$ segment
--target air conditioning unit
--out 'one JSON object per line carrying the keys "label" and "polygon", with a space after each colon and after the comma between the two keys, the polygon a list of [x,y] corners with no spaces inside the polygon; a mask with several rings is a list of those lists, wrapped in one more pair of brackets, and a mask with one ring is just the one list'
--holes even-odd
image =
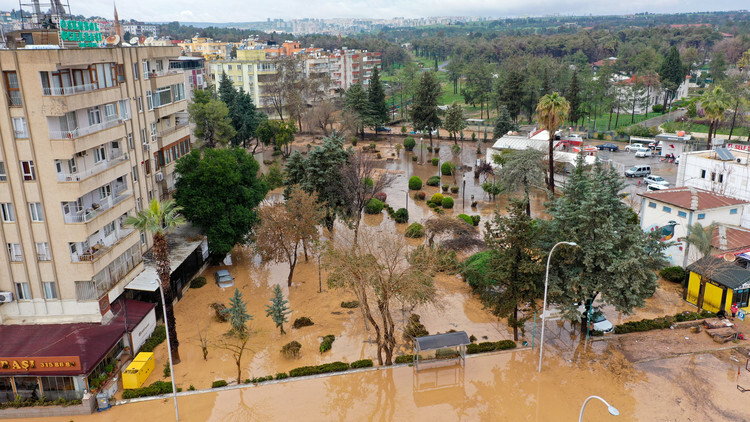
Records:
{"label": "air conditioning unit", "polygon": [[125,160],[129,160],[129,156],[128,153],[124,153],[124,158]]}
{"label": "air conditioning unit", "polygon": [[143,149],[147,151],[151,149],[150,146],[150,144],[146,143],[143,144]]}
{"label": "air conditioning unit", "polygon": [[78,152],[76,155],[80,157],[86,156],[87,155],[87,151],[83,150],[85,151]]}
{"label": "air conditioning unit", "polygon": [[159,172],[155,173],[155,180],[158,182],[160,182],[164,180],[164,176],[162,172]]}
{"label": "air conditioning unit", "polygon": [[13,294],[12,292],[8,292],[0,291],[0,303],[8,303],[13,301]]}

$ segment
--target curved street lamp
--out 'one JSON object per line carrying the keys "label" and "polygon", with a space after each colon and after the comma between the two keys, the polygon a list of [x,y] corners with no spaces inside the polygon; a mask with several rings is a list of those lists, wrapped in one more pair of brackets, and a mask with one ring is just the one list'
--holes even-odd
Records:
{"label": "curved street lamp", "polygon": [[538,372],[541,372],[544,338],[545,324],[547,315],[546,314],[547,295],[548,289],[548,285],[550,262],[552,255],[554,251],[557,246],[563,244],[571,246],[578,246],[575,242],[562,241],[555,244],[552,248],[549,255],[547,260],[545,282],[543,305],[542,318],[542,325],[540,346],[539,363],[538,368]]}
{"label": "curved street lamp", "polygon": [[595,395],[592,395],[585,400],[581,408],[579,418],[579,422],[583,422],[583,416],[585,408],[589,400],[593,398],[597,399],[604,403],[607,407],[610,414],[614,416],[619,416],[619,410],[613,406],[608,403],[607,401],[600,397]]}

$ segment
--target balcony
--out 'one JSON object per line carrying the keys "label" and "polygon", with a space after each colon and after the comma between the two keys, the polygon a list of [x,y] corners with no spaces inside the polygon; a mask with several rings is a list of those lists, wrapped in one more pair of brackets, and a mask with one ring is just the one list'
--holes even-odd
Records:
{"label": "balcony", "polygon": [[106,118],[100,123],[88,126],[65,131],[57,130],[50,130],[50,139],[56,140],[63,139],[75,139],[94,133],[101,131],[123,124],[124,120],[116,116]]}
{"label": "balcony", "polygon": [[177,141],[183,137],[189,135],[189,132],[185,132],[183,129],[188,128],[188,122],[177,121],[180,123],[172,127],[157,133],[157,139],[162,142],[161,146],[165,146]]}
{"label": "balcony", "polygon": [[133,194],[132,190],[127,190],[127,187],[125,184],[115,187],[113,194],[97,203],[92,203],[91,208],[79,207],[72,208],[70,213],[64,214],[64,221],[67,223],[85,223],[90,221],[107,211],[131,196]]}
{"label": "balcony", "polygon": [[164,69],[159,71],[155,70],[150,71],[149,74],[149,78],[153,78],[170,75],[179,74],[183,74],[182,70],[167,68],[169,69]]}
{"label": "balcony", "polygon": [[66,96],[71,95],[98,90],[99,88],[98,84],[89,83],[89,84],[78,85],[59,87],[43,87],[43,95],[48,96]]}
{"label": "balcony", "polygon": [[57,173],[57,178],[58,182],[79,182],[117,166],[129,160],[129,157],[127,153],[121,153],[117,155],[110,155],[110,159],[99,163],[93,167],[85,170],[73,173],[65,172]]}
{"label": "balcony", "polygon": [[118,228],[108,236],[104,236],[94,242],[88,241],[94,244],[78,253],[71,253],[71,262],[95,262],[111,250],[121,241],[126,238],[136,230],[131,227],[127,228],[122,227]]}

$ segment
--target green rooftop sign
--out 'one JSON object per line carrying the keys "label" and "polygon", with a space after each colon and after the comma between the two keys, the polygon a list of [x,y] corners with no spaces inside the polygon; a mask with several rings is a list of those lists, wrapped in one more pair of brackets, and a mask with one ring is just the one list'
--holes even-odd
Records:
{"label": "green rooftop sign", "polygon": [[103,37],[100,31],[98,23],[94,22],[71,20],[60,20],[60,35],[62,40],[65,41],[78,42],[81,48],[97,47],[100,42],[102,41]]}

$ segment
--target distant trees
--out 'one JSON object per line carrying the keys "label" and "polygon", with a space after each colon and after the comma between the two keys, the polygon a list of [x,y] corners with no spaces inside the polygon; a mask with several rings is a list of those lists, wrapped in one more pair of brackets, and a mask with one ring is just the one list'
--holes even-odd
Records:
{"label": "distant trees", "polygon": [[554,147],[555,133],[564,120],[569,111],[569,104],[567,100],[556,92],[546,95],[541,98],[537,107],[540,125],[549,132],[548,149],[548,189],[553,195],[555,190],[554,173],[554,158],[553,151]]}
{"label": "distant trees", "polygon": [[518,126],[513,122],[507,108],[501,105],[498,112],[493,131],[493,135],[496,140],[507,134],[508,132],[517,130]]}
{"label": "distant trees", "polygon": [[345,111],[348,112],[348,118],[356,131],[363,140],[364,138],[364,128],[371,125],[370,118],[370,107],[368,93],[360,83],[357,83],[350,86],[345,95]]}
{"label": "distant trees", "polygon": [[575,125],[582,116],[580,93],[581,89],[578,77],[578,72],[576,69],[573,73],[568,90],[565,95],[565,97],[569,102],[568,121]]}
{"label": "distant trees", "polygon": [[411,117],[413,122],[413,126],[416,130],[429,132],[430,146],[433,146],[432,137],[432,132],[440,127],[441,121],[438,115],[438,102],[437,100],[441,93],[441,88],[436,76],[430,70],[422,73],[421,79],[416,91]]}

